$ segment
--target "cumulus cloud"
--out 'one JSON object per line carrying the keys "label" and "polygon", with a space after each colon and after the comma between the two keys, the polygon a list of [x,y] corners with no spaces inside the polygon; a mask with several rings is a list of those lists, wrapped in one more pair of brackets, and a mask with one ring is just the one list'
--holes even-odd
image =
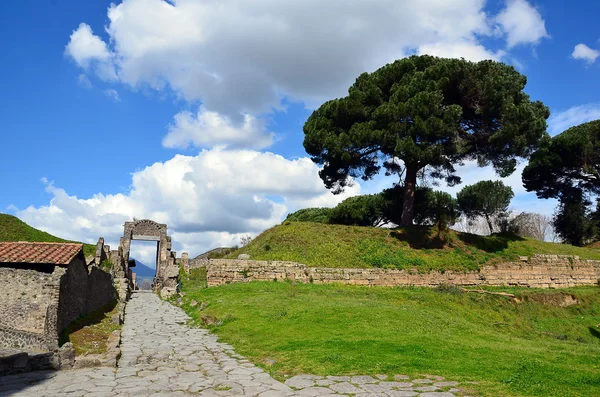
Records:
{"label": "cumulus cloud", "polygon": [[600,103],[595,103],[593,104],[586,104],[572,107],[564,111],[558,113],[552,114],[548,121],[549,129],[549,133],[553,136],[562,132],[571,127],[587,122],[600,119]]}
{"label": "cumulus cloud", "polygon": [[525,0],[507,0],[505,8],[497,15],[496,20],[501,30],[506,36],[508,49],[523,44],[537,44],[544,38],[549,37],[545,27],[545,22],[537,9]]}
{"label": "cumulus cloud", "polygon": [[70,39],[65,49],[65,54],[71,57],[82,69],[87,69],[93,66],[97,74],[102,78],[106,80],[113,80],[117,77],[113,62],[113,55],[109,50],[105,42],[98,36],[93,34],[91,27],[85,23],[81,23],[77,29],[71,34]]}
{"label": "cumulus cloud", "polygon": [[600,51],[593,49],[582,43],[575,46],[573,51],[571,55],[573,59],[583,60],[590,64],[594,63],[599,56],[600,58]]}
{"label": "cumulus cloud", "polygon": [[94,242],[102,235],[110,245],[116,245],[122,233],[123,223],[134,218],[149,218],[162,223],[167,223],[173,236],[176,251],[184,249],[193,255],[217,246],[238,243],[241,236],[247,233],[254,235],[280,222],[288,212],[314,205],[333,206],[345,198],[360,193],[360,186],[356,184],[341,195],[336,196],[326,190],[318,175],[318,167],[308,158],[289,160],[279,155],[248,150],[228,150],[214,149],[203,151],[196,156],[178,155],[165,162],[159,162],[133,173],[130,192],[108,195],[98,194],[88,198],[78,198],[46,181],[46,189],[53,197],[48,205],[37,207],[31,206],[16,213],[23,220],[33,226],[68,239]]}
{"label": "cumulus cloud", "polygon": [[163,140],[163,146],[170,148],[186,148],[191,145],[205,148],[220,145],[232,147],[246,147],[259,149],[272,145],[274,134],[266,130],[264,120],[245,113],[242,125],[236,125],[231,119],[216,112],[208,111],[201,106],[196,115],[186,110],[175,115],[173,124],[169,126],[168,134]]}
{"label": "cumulus cloud", "polygon": [[439,42],[431,44],[427,44],[420,47],[417,52],[420,55],[426,54],[431,55],[448,58],[464,58],[467,60],[475,62],[488,59],[500,61],[504,57],[505,53],[504,51],[500,50],[493,52],[485,48],[484,46],[471,41],[460,41],[452,43]]}
{"label": "cumulus cloud", "polygon": [[[474,60],[504,58],[504,51],[487,49],[479,41],[481,37],[493,35],[496,22],[507,37],[510,46],[526,42],[536,42],[547,36],[543,20],[537,10],[524,0],[510,1],[497,19],[484,11],[486,0],[411,0],[392,2],[387,0],[359,1],[333,0],[325,2],[317,0],[209,0],[125,0],[108,8],[107,40],[94,35],[89,25],[83,23],[72,33],[66,52],[84,69],[93,63],[101,79],[115,79],[132,88],[147,87],[157,90],[169,89],[185,100],[203,102],[197,114],[185,112],[177,114],[165,142],[167,146],[177,147],[198,144],[201,148],[211,144],[256,148],[269,143],[270,134],[256,125],[261,116],[281,107],[284,98],[303,103],[313,109],[326,100],[345,95],[347,88],[361,72],[374,70],[384,64],[413,53],[458,57]],[[205,124],[208,116],[220,121],[225,120],[240,142],[232,142],[230,134],[212,134]],[[248,115],[255,118],[248,127]]]}

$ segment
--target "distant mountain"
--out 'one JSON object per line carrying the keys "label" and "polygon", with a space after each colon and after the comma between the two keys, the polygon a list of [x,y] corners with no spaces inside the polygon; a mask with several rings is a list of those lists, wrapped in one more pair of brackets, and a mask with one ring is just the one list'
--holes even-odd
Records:
{"label": "distant mountain", "polygon": [[132,270],[136,275],[137,278],[154,278],[155,276],[156,270],[146,265],[138,260],[134,258],[133,257],[134,261],[135,259],[136,265]]}

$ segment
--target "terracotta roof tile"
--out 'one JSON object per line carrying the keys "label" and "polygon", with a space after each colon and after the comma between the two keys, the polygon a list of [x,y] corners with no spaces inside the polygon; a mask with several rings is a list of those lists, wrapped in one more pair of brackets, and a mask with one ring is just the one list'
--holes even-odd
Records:
{"label": "terracotta roof tile", "polygon": [[0,242],[0,263],[24,263],[47,264],[61,265],[65,266],[69,264],[73,259],[83,248],[83,244],[71,243],[52,243],[30,242]]}

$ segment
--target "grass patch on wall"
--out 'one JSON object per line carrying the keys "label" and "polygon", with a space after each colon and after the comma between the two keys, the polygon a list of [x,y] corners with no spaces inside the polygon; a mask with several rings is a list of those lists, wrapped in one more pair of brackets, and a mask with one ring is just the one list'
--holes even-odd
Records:
{"label": "grass patch on wall", "polygon": [[118,305],[113,303],[98,310],[80,318],[68,326],[61,334],[59,340],[60,345],[69,342],[73,343],[75,350],[77,356],[87,354],[101,354],[106,352],[108,337],[115,331],[122,328],[122,325],[114,322],[111,317],[118,313]]}
{"label": "grass patch on wall", "polygon": [[234,259],[240,254],[250,254],[252,259],[290,261],[297,262],[316,267],[382,268],[409,269],[415,268],[424,272],[432,270],[478,270],[482,265],[505,261],[517,261],[519,256],[531,256],[535,254],[552,254],[577,255],[584,259],[600,259],[600,250],[584,248],[523,238],[513,235],[503,235],[481,236],[450,231],[440,238],[435,228],[429,227],[418,227],[390,229],[370,227],[349,226],[304,222],[285,222],[266,231],[258,236],[247,245],[227,256]]}
{"label": "grass patch on wall", "polygon": [[[431,374],[444,376],[450,380],[480,382],[474,386],[484,396],[520,397],[531,396],[563,397],[600,395],[600,291],[598,287],[583,287],[562,291],[509,288],[494,288],[490,290],[512,292],[518,296],[520,302],[502,296],[461,292],[451,288],[383,288],[335,285],[296,284],[289,282],[263,282],[241,283],[206,289],[183,281],[183,307],[200,326],[202,316],[216,317],[219,325],[210,327],[223,341],[232,344],[238,351],[282,380],[291,375],[306,373],[321,375],[380,374]],[[556,294],[574,296],[580,303],[567,307],[558,306],[564,300]],[[202,305],[188,306],[192,299],[206,304]]]}

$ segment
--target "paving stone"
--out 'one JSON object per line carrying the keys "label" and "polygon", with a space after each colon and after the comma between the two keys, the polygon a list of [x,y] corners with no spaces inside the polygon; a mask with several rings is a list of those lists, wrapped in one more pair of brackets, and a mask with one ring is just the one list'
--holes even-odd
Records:
{"label": "paving stone", "polygon": [[336,392],[346,394],[357,394],[363,392],[363,390],[347,382],[340,382],[342,383],[337,383],[330,386],[330,389]]}
{"label": "paving stone", "polygon": [[417,392],[405,390],[393,390],[395,391],[391,391],[387,392],[388,396],[391,397],[411,397],[419,395],[419,393]]}
{"label": "paving stone", "polygon": [[353,376],[351,379],[351,383],[357,384],[359,385],[371,383],[376,383],[377,381],[376,379],[370,376]]}
{"label": "paving stone", "polygon": [[420,397],[456,397],[453,393],[447,392],[426,392],[420,394]]}
{"label": "paving stone", "polygon": [[315,382],[314,378],[308,378],[304,375],[300,375],[289,378],[284,383],[284,384],[290,387],[299,389],[302,388],[311,387],[315,385]]}
{"label": "paving stone", "polygon": [[431,384],[434,382],[430,379],[413,379],[412,382],[416,384]]}

